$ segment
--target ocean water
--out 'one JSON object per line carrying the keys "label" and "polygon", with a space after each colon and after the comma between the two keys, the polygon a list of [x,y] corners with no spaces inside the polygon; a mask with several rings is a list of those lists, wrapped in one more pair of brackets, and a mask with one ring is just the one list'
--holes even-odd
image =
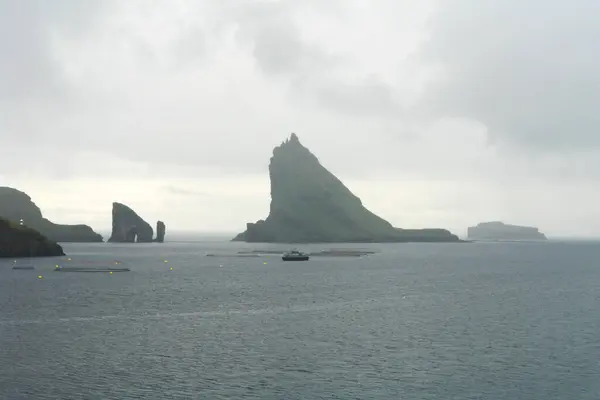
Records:
{"label": "ocean water", "polygon": [[[0,399],[462,399],[510,400],[521,399],[600,399],[600,243],[504,243],[363,245],[380,253],[362,258],[313,258],[310,262],[285,263],[276,255],[253,258],[205,257],[206,252],[220,253],[258,247],[246,244],[214,242],[122,245],[96,244],[68,244],[64,246],[71,259],[35,259],[36,271],[12,270],[10,260],[0,261]],[[115,273],[70,273],[53,271],[55,264],[68,265],[112,266],[117,261],[132,271]]]}

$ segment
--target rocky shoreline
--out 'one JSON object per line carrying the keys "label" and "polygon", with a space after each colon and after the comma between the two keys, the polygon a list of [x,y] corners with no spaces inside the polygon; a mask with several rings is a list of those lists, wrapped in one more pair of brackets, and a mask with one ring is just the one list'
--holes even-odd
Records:
{"label": "rocky shoreline", "polygon": [[33,229],[15,224],[5,219],[0,218],[0,257],[4,258],[39,257],[65,256],[61,246],[54,241],[50,240],[39,232]]}

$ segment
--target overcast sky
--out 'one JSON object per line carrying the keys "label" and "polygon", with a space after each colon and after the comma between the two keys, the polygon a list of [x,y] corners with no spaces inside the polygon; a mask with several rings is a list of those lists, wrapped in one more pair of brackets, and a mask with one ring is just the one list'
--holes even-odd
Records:
{"label": "overcast sky", "polygon": [[268,162],[272,149],[292,132],[373,211],[399,227],[443,227],[463,236],[467,226],[489,220],[536,226],[553,236],[600,236],[600,171],[600,3],[596,0],[187,0],[0,0],[0,184],[27,191],[49,219],[64,223],[87,223],[97,230],[109,229],[112,201],[126,202],[151,224],[162,218],[170,230],[243,231],[247,222],[266,217],[269,205]]}

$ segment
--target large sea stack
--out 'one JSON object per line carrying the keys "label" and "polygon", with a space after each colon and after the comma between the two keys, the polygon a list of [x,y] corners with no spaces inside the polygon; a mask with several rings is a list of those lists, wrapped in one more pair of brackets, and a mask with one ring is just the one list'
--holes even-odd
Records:
{"label": "large sea stack", "polygon": [[476,226],[468,228],[468,238],[475,240],[499,240],[518,241],[547,240],[546,236],[540,232],[538,228],[533,227],[512,225],[497,221],[488,222],[480,223]]}
{"label": "large sea stack", "polygon": [[56,224],[43,217],[41,210],[26,193],[10,187],[0,187],[0,217],[4,218],[18,225],[22,220],[24,225],[39,232],[51,241],[60,242],[102,242],[103,240],[101,235],[93,231],[91,227],[82,224],[76,225],[64,225]]}
{"label": "large sea stack", "polygon": [[284,243],[383,242],[459,242],[458,237],[443,229],[422,229],[418,230],[394,228],[390,223],[366,209],[359,198],[352,193],[341,181],[321,165],[316,156],[303,146],[296,135],[292,134],[290,138],[274,149],[270,162],[269,170],[271,185],[271,203],[268,217],[255,223],[248,223],[246,231],[236,236],[233,241]]}
{"label": "large sea stack", "polygon": [[55,242],[48,239],[39,232],[35,230],[15,223],[0,217],[0,257],[8,257],[12,258],[23,257],[37,257],[64,256],[63,248]]}
{"label": "large sea stack", "polygon": [[153,228],[134,211],[129,207],[123,204],[116,202],[114,202],[112,206],[112,232],[108,242],[122,243],[149,242],[153,242]]}

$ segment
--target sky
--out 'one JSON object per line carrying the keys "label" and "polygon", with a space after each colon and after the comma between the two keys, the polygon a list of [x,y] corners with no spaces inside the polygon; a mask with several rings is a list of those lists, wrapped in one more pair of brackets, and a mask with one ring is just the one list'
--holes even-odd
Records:
{"label": "sky", "polygon": [[272,149],[293,133],[374,212],[401,228],[443,227],[464,236],[467,227],[490,219],[537,227],[550,236],[600,236],[600,40],[600,2],[593,0],[564,1],[552,0],[163,0],[0,0],[0,184],[28,192],[47,218],[60,223],[85,223],[100,231],[109,229],[113,200],[127,204],[151,224],[161,218],[170,230],[240,232],[246,224],[268,216],[269,202],[268,164]]}

